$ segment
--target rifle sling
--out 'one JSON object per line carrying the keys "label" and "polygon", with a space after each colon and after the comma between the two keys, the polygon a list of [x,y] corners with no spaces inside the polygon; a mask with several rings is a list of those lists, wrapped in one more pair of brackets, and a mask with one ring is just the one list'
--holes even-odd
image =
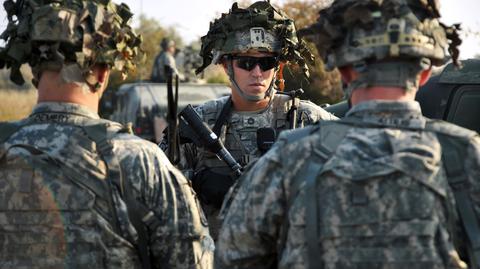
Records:
{"label": "rifle sling", "polygon": [[227,101],[224,105],[218,117],[212,130],[218,137],[220,137],[222,128],[228,120],[230,118],[233,107],[232,97],[230,96]]}

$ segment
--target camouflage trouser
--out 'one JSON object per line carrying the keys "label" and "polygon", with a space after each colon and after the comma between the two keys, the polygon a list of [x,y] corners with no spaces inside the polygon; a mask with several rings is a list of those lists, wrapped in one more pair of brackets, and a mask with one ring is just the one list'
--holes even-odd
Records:
{"label": "camouflage trouser", "polygon": [[210,234],[214,241],[217,241],[222,222],[219,218],[219,214],[220,210],[215,207],[211,205],[208,205],[202,204],[202,207],[206,216],[208,222]]}

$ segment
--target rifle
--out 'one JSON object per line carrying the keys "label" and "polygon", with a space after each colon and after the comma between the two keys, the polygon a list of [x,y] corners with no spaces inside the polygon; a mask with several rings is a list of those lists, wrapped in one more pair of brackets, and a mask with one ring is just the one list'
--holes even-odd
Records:
{"label": "rifle", "polygon": [[217,157],[226,163],[230,167],[238,178],[242,173],[242,167],[233,157],[230,153],[225,147],[217,135],[202,121],[200,117],[189,103],[179,114],[180,117],[189,128],[189,135],[195,143],[200,145],[204,147],[211,152],[217,155]]}
{"label": "rifle", "polygon": [[290,109],[288,112],[288,117],[290,124],[290,129],[295,129],[297,124],[297,117],[298,109],[300,105],[300,101],[299,96],[303,94],[305,90],[301,89],[297,89],[299,90],[293,90],[288,92],[284,92],[284,94],[289,95],[292,100],[292,104]]}
{"label": "rifle", "polygon": [[173,91],[173,80],[174,70],[169,66],[165,64],[165,73],[167,80],[167,92],[168,108],[167,112],[168,134],[167,132],[168,146],[167,155],[169,159],[172,164],[178,164],[180,158],[179,154],[180,152],[178,134],[178,120],[177,116],[178,102],[178,74],[175,74],[175,94]]}

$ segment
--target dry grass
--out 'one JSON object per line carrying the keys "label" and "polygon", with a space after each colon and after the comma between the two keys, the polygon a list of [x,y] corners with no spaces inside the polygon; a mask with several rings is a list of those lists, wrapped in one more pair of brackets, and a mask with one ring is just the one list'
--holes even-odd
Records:
{"label": "dry grass", "polygon": [[221,65],[210,65],[205,69],[204,74],[204,79],[205,79],[207,83],[212,83],[229,84],[229,79],[227,75],[223,69]]}
{"label": "dry grass", "polygon": [[37,91],[34,89],[30,90],[21,90],[23,91],[15,90],[0,90],[0,121],[7,121],[18,120],[23,118],[27,116],[32,110],[37,100]]}

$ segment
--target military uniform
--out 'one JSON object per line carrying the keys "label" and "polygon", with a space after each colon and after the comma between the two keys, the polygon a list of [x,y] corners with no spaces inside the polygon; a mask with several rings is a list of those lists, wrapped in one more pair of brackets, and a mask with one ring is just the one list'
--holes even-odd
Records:
{"label": "military uniform", "polygon": [[238,190],[225,217],[217,247],[218,264],[223,268],[349,268],[467,268],[466,260],[477,268],[480,264],[479,213],[480,138],[477,133],[445,122],[430,120],[422,116],[419,105],[413,99],[418,87],[428,78],[431,65],[444,65],[446,48],[457,63],[459,39],[456,26],[449,27],[439,21],[440,15],[438,1],[356,0],[337,0],[328,8],[321,11],[317,22],[301,32],[312,36],[327,68],[339,68],[348,86],[344,91],[352,106],[346,117],[337,121],[319,122],[316,126],[284,133],[273,148],[239,179]]}
{"label": "military uniform", "polygon": [[[268,106],[260,111],[246,112],[232,111],[231,115],[224,126],[221,130],[220,137],[226,148],[239,163],[244,166],[260,157],[262,153],[257,146],[257,129],[264,127],[270,127],[275,129],[277,133],[289,129],[289,123],[287,115],[291,105],[291,97],[276,93]],[[232,172],[226,163],[218,159],[214,154],[203,148],[198,147],[192,143],[182,145],[182,152],[179,167],[190,179],[194,180],[197,174],[202,173],[206,177],[217,176],[223,180],[230,181],[232,185],[235,178],[231,178]],[[320,120],[334,120],[336,117],[314,104],[308,101],[301,100],[298,112],[297,128],[310,125]],[[215,123],[227,101],[229,97],[223,97],[218,99],[210,101],[201,106],[197,107],[196,110],[204,122],[208,123],[212,128]],[[203,207],[209,221],[211,233],[215,239],[220,225],[217,219],[219,211],[219,207],[203,203]],[[203,197],[202,201],[208,200],[210,197]],[[166,148],[165,140],[162,147]],[[205,171],[210,172],[205,175]]]}
{"label": "military uniform", "polygon": [[[480,196],[478,179],[480,175],[480,138],[473,132],[445,122],[435,122],[435,132],[425,130],[428,120],[422,116],[418,103],[394,101],[369,101],[354,106],[343,120],[355,120],[358,124],[349,127],[330,159],[322,154],[322,147],[329,145],[328,141],[337,139],[343,124],[320,125],[312,128],[310,135],[293,142],[280,138],[278,143],[239,180],[239,190],[225,218],[217,246],[217,261],[221,268],[269,268],[274,263],[280,268],[308,268],[307,241],[316,235],[306,232],[309,215],[308,205],[317,202],[320,208],[317,212],[319,252],[314,261],[326,268],[357,268],[362,264],[368,268],[464,268],[452,242],[452,236],[464,243],[467,238],[456,234],[446,225],[451,219],[447,207],[455,204],[447,181],[445,169],[442,165],[442,150],[436,132],[446,133],[468,146],[462,169],[468,173],[469,194],[475,202]],[[309,173],[316,175],[316,185],[309,185],[306,171],[312,162],[323,166],[321,174]],[[441,196],[445,204],[435,203],[434,197],[421,192],[418,185],[426,184]],[[307,192],[313,188],[318,200],[309,200]],[[427,244],[432,252],[428,253],[419,250]],[[408,223],[410,219],[416,220],[416,227]],[[433,211],[438,213],[435,218],[429,218]]]}
{"label": "military uniform", "polygon": [[[259,111],[247,112],[233,111],[222,130],[220,136],[225,146],[236,160],[242,165],[246,165],[252,160],[259,158],[261,154],[257,147],[257,129],[264,127],[270,127],[275,129],[277,133],[289,129],[288,111],[291,105],[291,97],[281,94],[275,94],[272,101],[266,108]],[[182,168],[187,174],[191,174],[190,169],[194,173],[205,167],[209,167],[222,174],[230,174],[231,170],[224,162],[220,160],[213,154],[190,143],[183,146],[188,147],[185,151]],[[297,116],[298,119],[296,128],[300,128],[314,123],[320,120],[334,120],[336,117],[313,103],[309,101],[301,100]],[[213,127],[229,97],[223,97],[218,99],[210,101],[196,108],[195,109],[205,123]]]}
{"label": "military uniform", "polygon": [[[202,44],[200,55],[203,61],[201,66],[196,69],[197,74],[212,64],[222,64],[229,78],[232,92],[232,99],[222,98],[209,102],[196,109],[203,121],[210,125],[224,143],[226,148],[241,165],[246,165],[270,148],[275,139],[274,131],[279,132],[287,129],[306,126],[320,120],[335,118],[312,103],[293,98],[296,92],[292,92],[292,96],[286,96],[276,92],[278,81],[279,89],[283,85],[281,64],[290,65],[295,63],[308,80],[309,74],[307,62],[313,63],[313,56],[306,45],[297,35],[294,21],[267,1],[258,1],[245,8],[240,8],[237,2],[233,4],[229,12],[223,14],[211,23],[208,33],[201,38]],[[218,229],[217,215],[226,194],[238,176],[232,173],[231,169],[213,154],[193,144],[187,144],[182,147],[183,155],[180,165],[192,180],[193,186],[200,197],[209,220],[210,230],[215,239]],[[265,84],[260,92],[250,92],[240,87],[247,79],[255,79]],[[244,112],[234,111],[234,98],[241,98],[245,103]],[[260,104],[267,104],[261,111],[248,111]],[[240,70],[249,77],[235,76],[235,70]],[[262,77],[253,73],[258,65]],[[180,137],[182,142],[182,128],[180,128]],[[257,130],[261,134],[257,138]],[[189,140],[195,141],[195,137]]]}
{"label": "military uniform", "polygon": [[[87,138],[81,127],[93,123],[106,123],[110,126],[108,135],[113,147],[113,154],[118,158],[126,187],[131,188],[134,198],[139,201],[154,214],[156,221],[149,223],[148,242],[151,254],[153,268],[211,268],[214,247],[198,203],[186,179],[169,162],[165,155],[153,144],[127,133],[119,133],[119,124],[99,119],[97,114],[80,105],[68,103],[42,103],[36,106],[30,117],[23,121],[29,123],[12,135],[4,144],[5,149],[15,144],[30,145],[47,154],[65,165],[72,174],[79,173],[91,178],[105,179],[109,176],[105,163],[101,158],[95,144]],[[65,181],[53,182],[43,198],[38,201],[39,209],[33,212],[21,212],[22,204],[32,204],[24,200],[20,200],[19,196],[13,196],[15,192],[4,193],[3,199],[8,202],[2,206],[4,212],[0,217],[1,226],[0,233],[2,240],[0,255],[2,268],[60,268],[66,267],[95,268],[142,268],[131,238],[135,238],[126,208],[132,206],[122,197],[117,189],[113,188],[114,203],[121,229],[116,232],[114,222],[100,213],[111,214],[105,206],[96,202],[106,198],[107,194],[102,195],[72,187],[72,183],[65,177]],[[13,227],[24,225],[22,231]],[[53,204],[48,207],[49,199]],[[38,196],[30,196],[33,200]]]}
{"label": "military uniform", "polygon": [[9,23],[2,35],[6,41],[5,47],[0,48],[0,68],[11,68],[11,80],[20,85],[24,79],[18,68],[25,63],[30,65],[39,94],[39,103],[28,118],[18,122],[0,124],[0,268],[210,268],[212,263],[213,242],[208,233],[206,222],[187,180],[169,162],[165,156],[156,146],[129,133],[117,123],[100,119],[95,112],[100,98],[107,86],[110,70],[115,69],[125,78],[145,57],[140,49],[141,37],[133,32],[129,22],[133,15],[126,4],[116,4],[109,0],[103,1],[70,0],[65,1],[7,1],[4,6]]}
{"label": "military uniform", "polygon": [[157,55],[154,61],[153,70],[152,68],[151,80],[154,82],[162,83],[166,83],[167,79],[165,75],[165,66],[169,66],[173,71],[175,73],[173,74],[178,73],[176,66],[175,58],[174,58],[172,54],[166,51],[163,51]]}

